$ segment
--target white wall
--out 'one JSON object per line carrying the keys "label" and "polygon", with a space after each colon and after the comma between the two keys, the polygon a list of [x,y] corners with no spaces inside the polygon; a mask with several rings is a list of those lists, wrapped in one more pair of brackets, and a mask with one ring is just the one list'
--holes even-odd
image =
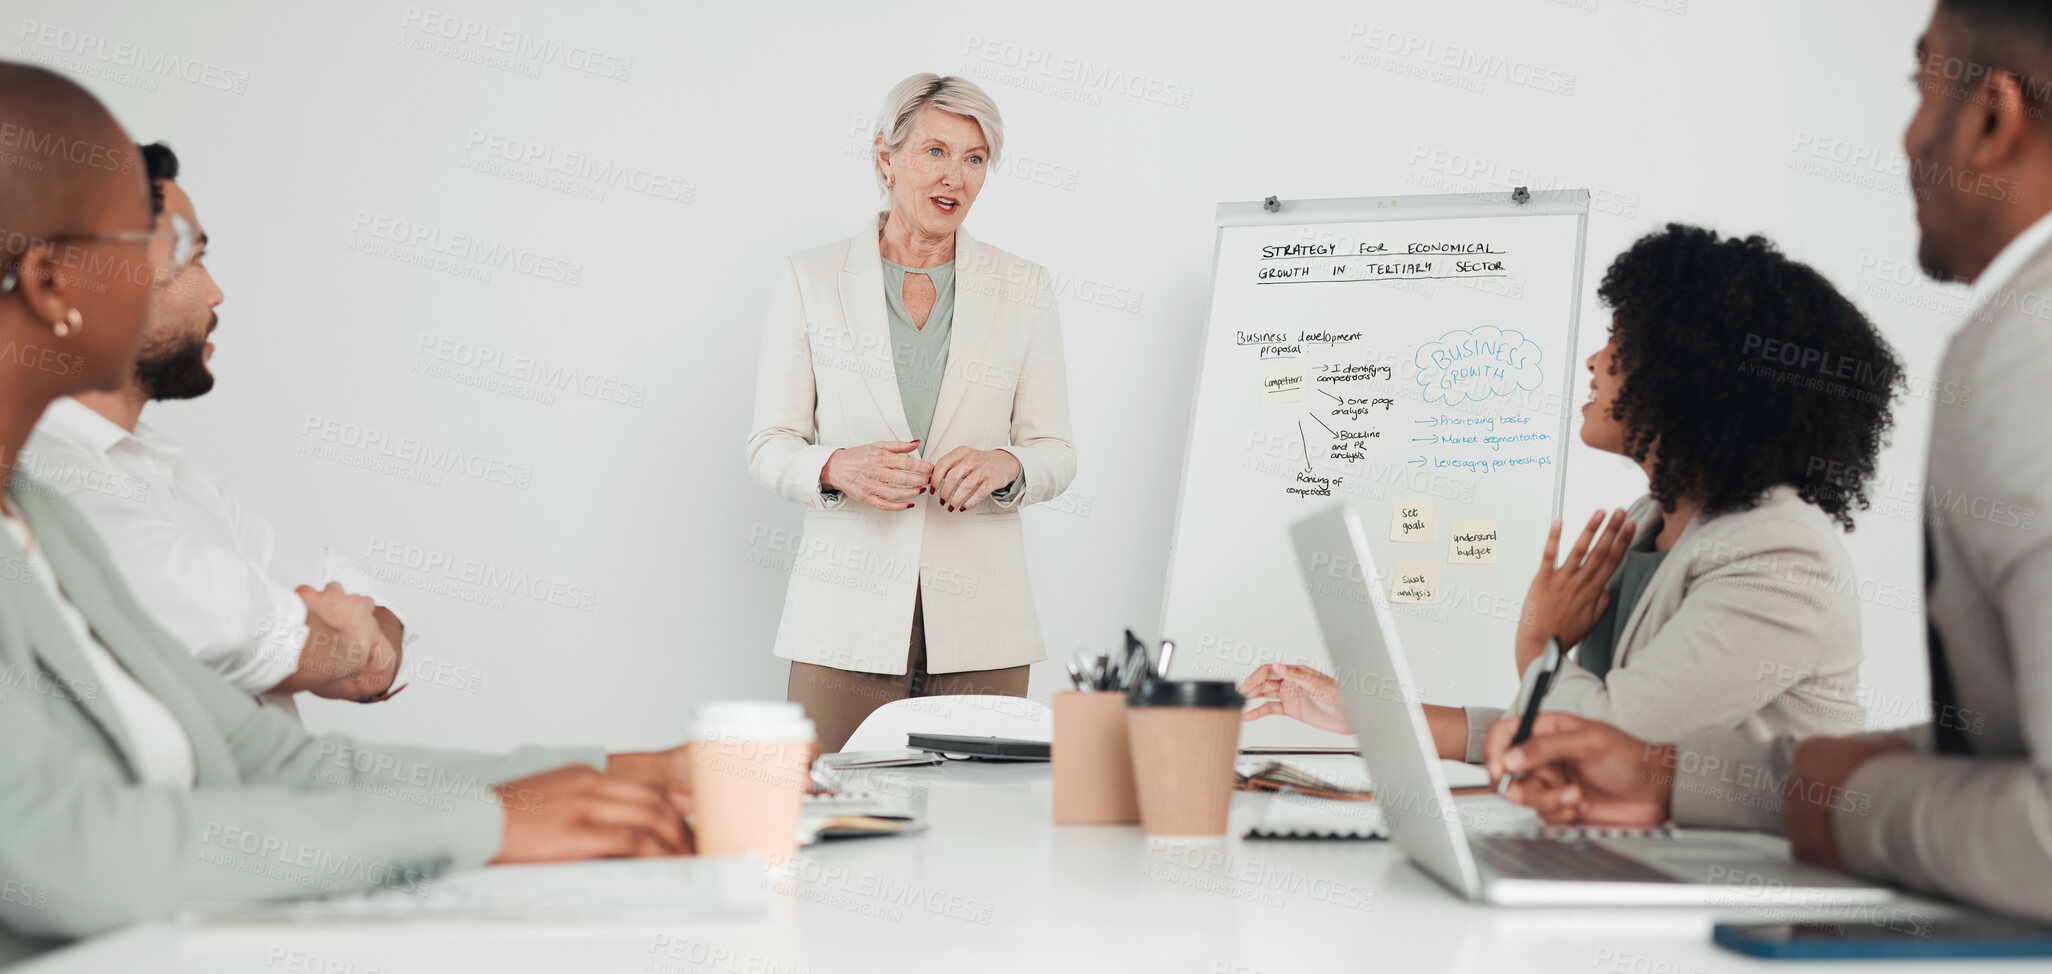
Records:
{"label": "white wall", "polygon": [[[855,231],[877,202],[864,152],[869,117],[889,85],[914,70],[971,73],[997,97],[1008,122],[1007,153],[968,222],[981,237],[1048,264],[1059,274],[1081,471],[1067,500],[1027,516],[1029,559],[1050,650],[1058,659],[1157,617],[1212,245],[1212,206],[1221,200],[1589,186],[1594,192],[1582,355],[1604,340],[1594,291],[1604,264],[1636,236],[1671,218],[1766,234],[1846,288],[1881,323],[1924,390],[1956,311],[1957,295],[1908,276],[1915,235],[1898,143],[1913,98],[1904,76],[1929,0],[1833,4],[1754,0],[1136,5],[1058,0],[1001,4],[693,4],[447,0],[306,5],[75,0],[0,24],[0,57],[39,59],[88,82],[140,139],[172,142],[214,243],[209,263],[225,289],[213,395],[149,412],[304,549],[420,551],[553,580],[589,612],[514,593],[493,606],[411,589],[404,605],[425,637],[409,692],[376,708],[319,703],[306,711],[313,727],[473,747],[529,740],[635,746],[673,741],[690,704],[712,696],[781,695],[786,667],[769,655],[784,583],[767,533],[797,529],[797,512],[753,484],[742,465],[760,318],[777,257]],[[1883,466],[1882,502],[1848,541],[1864,574],[1869,682],[1885,724],[1915,719],[1923,694],[1916,502],[1931,402],[1908,401]],[[513,487],[449,472],[429,485],[315,456],[328,422],[465,451],[528,483]],[[446,339],[596,376],[603,396],[558,392],[546,403],[463,383],[481,375],[421,349]],[[431,228],[447,246],[512,246],[533,273],[458,258],[435,270],[368,253],[383,220]],[[1644,488],[1634,468],[1575,444],[1569,465],[1567,511],[1626,503]],[[625,168],[617,185],[571,175],[544,189],[484,169],[547,176],[486,152],[500,138]],[[478,20],[489,35],[555,51],[553,61],[432,36],[435,17]],[[1033,693],[1052,693],[1059,670],[1042,665]]]}

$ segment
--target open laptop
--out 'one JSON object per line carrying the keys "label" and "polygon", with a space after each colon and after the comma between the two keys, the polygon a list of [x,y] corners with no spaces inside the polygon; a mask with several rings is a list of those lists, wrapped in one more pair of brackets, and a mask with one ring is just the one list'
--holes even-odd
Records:
{"label": "open laptop", "polygon": [[1378,580],[1364,528],[1355,510],[1343,505],[1297,522],[1292,531],[1299,562],[1390,837],[1416,866],[1467,900],[1506,905],[1570,904],[1835,906],[1886,901],[1889,890],[1795,862],[1766,843],[1748,841],[1733,833],[1687,832],[1657,837],[1606,837],[1597,832],[1557,834],[1469,834],[1462,814],[1490,814],[1489,805],[1457,806],[1448,788],[1386,597]]}

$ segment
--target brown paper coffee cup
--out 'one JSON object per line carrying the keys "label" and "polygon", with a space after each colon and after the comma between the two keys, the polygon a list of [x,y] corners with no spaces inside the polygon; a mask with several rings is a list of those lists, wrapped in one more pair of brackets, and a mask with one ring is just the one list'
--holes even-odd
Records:
{"label": "brown paper coffee cup", "polygon": [[1128,735],[1126,697],[1117,692],[1061,692],[1053,698],[1054,737],[1051,756],[1053,787],[1053,819],[1056,824],[1133,824],[1140,821]]}
{"label": "brown paper coffee cup", "polygon": [[1142,825],[1147,834],[1163,836],[1222,836],[1226,831],[1235,781],[1234,770],[1243,700],[1230,684],[1200,686],[1211,681],[1159,681],[1135,690],[1129,699],[1127,722]]}

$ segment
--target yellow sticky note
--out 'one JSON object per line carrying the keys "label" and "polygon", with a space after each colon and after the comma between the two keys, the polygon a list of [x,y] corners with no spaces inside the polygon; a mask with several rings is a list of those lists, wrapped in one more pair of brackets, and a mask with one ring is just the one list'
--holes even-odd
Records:
{"label": "yellow sticky note", "polygon": [[1436,561],[1422,560],[1403,560],[1396,562],[1390,601],[1394,603],[1423,604],[1436,604],[1439,600],[1439,565]]}
{"label": "yellow sticky note", "polygon": [[1498,542],[1498,522],[1493,520],[1455,520],[1451,522],[1450,545],[1447,560],[1449,564],[1495,564]]}
{"label": "yellow sticky note", "polygon": [[1270,362],[1265,365],[1261,401],[1276,404],[1301,402],[1306,381],[1306,370],[1303,364],[1298,362]]}
{"label": "yellow sticky note", "polygon": [[1433,542],[1437,540],[1437,501],[1433,499],[1399,499],[1394,506],[1390,532],[1391,540],[1397,542]]}

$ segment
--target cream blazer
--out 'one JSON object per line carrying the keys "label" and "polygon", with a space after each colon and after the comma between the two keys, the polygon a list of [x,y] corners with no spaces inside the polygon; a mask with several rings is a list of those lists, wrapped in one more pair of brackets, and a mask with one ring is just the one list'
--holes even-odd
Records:
{"label": "cream blazer", "polygon": [[915,594],[922,596],[929,673],[1009,668],[1046,658],[1028,581],[1019,508],[1062,494],[1076,473],[1062,347],[1051,279],[1044,268],[957,231],[956,294],[951,345],[932,425],[917,455],[934,462],[958,446],[1008,450],[1021,464],[1025,488],[1010,505],[988,501],[967,512],[948,512],[932,494],[920,494],[909,511],[886,512],[847,498],[829,502],[821,493],[819,474],[834,449],[911,438],[897,385],[878,240],[881,215],[854,236],[789,257],[778,272],[765,324],[747,462],[756,481],[803,508],[803,536],[761,538],[750,557],[788,569],[790,578],[774,650],[778,657],[859,672],[905,674]]}
{"label": "cream blazer", "polygon": [[[1786,484],[1772,488],[1750,509],[1695,519],[1687,526],[1617,630],[1613,662],[1607,676],[1599,678],[1570,659],[1562,663],[1541,707],[1610,723],[1641,739],[1665,743],[1704,729],[1737,730],[1750,739],[1856,733],[1865,727],[1865,708],[1859,688],[1861,588],[1837,523]],[[1480,762],[1489,723],[1515,710],[1470,707],[1468,759]],[[1642,538],[1657,528],[1662,512],[1650,494],[1628,508]],[[1527,666],[1516,701],[1527,699],[1541,667]],[[1614,574],[1607,587],[1615,599],[1621,579]]]}

